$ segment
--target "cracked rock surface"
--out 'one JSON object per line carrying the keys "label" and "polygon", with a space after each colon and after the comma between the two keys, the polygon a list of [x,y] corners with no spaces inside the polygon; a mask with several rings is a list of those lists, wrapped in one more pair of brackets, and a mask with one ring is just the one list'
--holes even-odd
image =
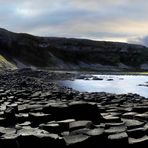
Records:
{"label": "cracked rock surface", "polygon": [[45,71],[20,70],[20,71],[9,72],[1,73],[0,76],[0,147],[4,148],[8,147],[21,148],[25,148],[31,146],[47,148],[45,147],[58,147],[67,148],[65,147],[76,148],[85,146],[94,148],[101,147],[117,147],[121,146],[132,147],[138,146],[139,147],[148,147],[148,100],[145,98],[135,94],[127,94],[119,95],[104,93],[81,93],[68,88],[58,86],[56,80],[69,78],[73,78],[73,75],[68,73],[57,74]]}

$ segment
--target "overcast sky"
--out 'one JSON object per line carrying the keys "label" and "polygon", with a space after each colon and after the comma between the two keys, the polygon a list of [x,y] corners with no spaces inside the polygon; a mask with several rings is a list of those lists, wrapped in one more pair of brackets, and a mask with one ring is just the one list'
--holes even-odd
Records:
{"label": "overcast sky", "polygon": [[148,0],[0,0],[0,27],[7,29],[14,32],[24,32],[42,36],[48,36],[69,37],[86,38],[100,40],[105,40],[118,41],[139,43],[141,44],[148,45],[148,8]]}

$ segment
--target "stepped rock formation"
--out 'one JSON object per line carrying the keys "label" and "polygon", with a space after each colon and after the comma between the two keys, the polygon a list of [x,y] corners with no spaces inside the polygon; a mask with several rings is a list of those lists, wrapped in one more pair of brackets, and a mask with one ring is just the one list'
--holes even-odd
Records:
{"label": "stepped rock formation", "polygon": [[68,78],[73,78],[73,75],[59,73],[59,74],[42,71],[19,70],[5,73],[0,73],[0,147],[3,148],[12,147],[16,148],[37,147],[47,148],[48,147],[53,148],[57,147],[66,148],[93,147],[94,148],[100,147],[111,148],[118,148],[122,146],[131,148],[138,147],[147,148],[148,142],[148,99],[135,94],[125,94],[119,95],[104,93],[81,93],[68,88],[61,87],[52,80],[55,80]]}

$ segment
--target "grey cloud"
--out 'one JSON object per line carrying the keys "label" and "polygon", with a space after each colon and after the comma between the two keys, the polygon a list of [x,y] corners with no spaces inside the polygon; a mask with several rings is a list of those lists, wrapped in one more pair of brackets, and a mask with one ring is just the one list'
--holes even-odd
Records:
{"label": "grey cloud", "polygon": [[[127,40],[130,38],[139,38],[139,36],[145,36],[148,30],[141,26],[146,26],[148,23],[148,19],[147,15],[148,11],[148,1],[142,0],[106,0],[108,1],[100,0],[39,0],[0,0],[0,27],[2,27],[12,31],[32,33],[36,35],[45,35],[75,37],[98,38],[98,39],[105,38],[114,38]],[[146,44],[144,42],[141,41],[142,44]]]}
{"label": "grey cloud", "polygon": [[128,41],[129,43],[140,44],[148,47],[148,36],[144,36],[146,37],[140,37],[132,39],[129,39]]}

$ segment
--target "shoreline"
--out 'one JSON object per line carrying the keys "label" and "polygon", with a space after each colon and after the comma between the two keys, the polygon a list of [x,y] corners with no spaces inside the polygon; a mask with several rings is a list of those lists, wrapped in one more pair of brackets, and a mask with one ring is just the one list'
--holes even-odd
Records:
{"label": "shoreline", "polygon": [[55,80],[73,79],[77,74],[68,72],[64,73],[51,72],[39,70],[39,71],[27,70],[16,71],[0,74],[0,95],[1,99],[0,114],[0,143],[2,147],[6,147],[10,146],[18,148],[24,148],[29,145],[47,147],[47,146],[54,147],[58,146],[64,148],[68,147],[73,148],[88,146],[99,147],[97,146],[106,147],[119,147],[121,144],[128,147],[142,146],[147,148],[148,140],[148,99],[147,99],[136,94],[123,94],[119,95],[106,93],[84,93],[70,89],[71,88],[61,87],[55,83]]}

